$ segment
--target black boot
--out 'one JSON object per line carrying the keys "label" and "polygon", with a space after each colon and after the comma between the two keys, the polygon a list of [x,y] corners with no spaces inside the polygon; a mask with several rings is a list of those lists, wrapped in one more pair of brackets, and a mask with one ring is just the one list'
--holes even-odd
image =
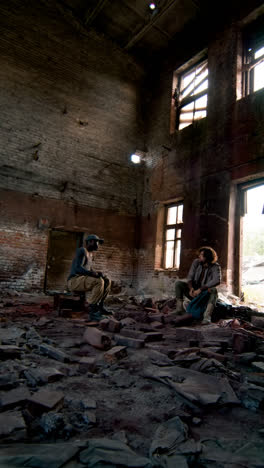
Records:
{"label": "black boot", "polygon": [[99,321],[104,319],[105,318],[106,318],[102,313],[98,305],[96,304],[90,304],[89,307],[89,317],[90,321]]}
{"label": "black boot", "polygon": [[103,300],[100,304],[99,302],[99,310],[102,314],[106,315],[110,316],[108,315],[113,315],[113,313],[114,312],[110,311],[104,307],[104,305]]}

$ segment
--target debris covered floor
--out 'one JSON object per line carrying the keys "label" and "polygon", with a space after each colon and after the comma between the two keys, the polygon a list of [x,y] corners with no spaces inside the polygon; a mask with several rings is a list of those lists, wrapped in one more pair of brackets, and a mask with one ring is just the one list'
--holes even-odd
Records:
{"label": "debris covered floor", "polygon": [[51,298],[34,298],[26,295],[2,300],[0,307],[0,358],[1,362],[0,381],[0,467],[36,467],[40,468],[109,467],[259,467],[264,466],[264,329],[260,326],[263,319],[258,317],[258,328],[251,325],[242,329],[241,322],[225,322],[225,328],[218,323],[203,327],[199,324],[177,328],[173,323],[174,314],[165,303],[155,312],[151,303],[139,304],[132,298],[112,298],[113,317],[103,321],[100,326],[90,326],[85,314],[78,312],[61,316],[53,308]]}

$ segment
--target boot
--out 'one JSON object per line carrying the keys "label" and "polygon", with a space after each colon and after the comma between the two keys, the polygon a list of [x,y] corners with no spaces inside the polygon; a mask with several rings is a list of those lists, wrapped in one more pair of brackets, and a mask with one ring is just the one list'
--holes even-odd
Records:
{"label": "boot", "polygon": [[100,310],[98,305],[96,304],[90,304],[89,307],[89,317],[90,321],[98,321],[98,322],[107,317],[103,315],[102,314]]}
{"label": "boot", "polygon": [[176,299],[177,303],[176,304],[176,308],[175,312],[179,315],[181,315],[185,314],[185,312],[183,306],[183,299]]}
{"label": "boot", "polygon": [[99,309],[102,314],[107,315],[113,315],[112,311],[110,311],[104,307],[104,303],[102,302],[100,303],[99,304]]}
{"label": "boot", "polygon": [[209,303],[206,308],[206,309],[204,313],[203,319],[201,323],[203,324],[201,325],[206,325],[211,323],[211,319],[212,313],[214,309],[214,304],[210,303]]}

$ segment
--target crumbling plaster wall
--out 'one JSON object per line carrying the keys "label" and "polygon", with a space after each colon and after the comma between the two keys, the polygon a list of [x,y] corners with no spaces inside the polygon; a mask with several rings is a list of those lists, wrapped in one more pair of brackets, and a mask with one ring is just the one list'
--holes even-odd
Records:
{"label": "crumbling plaster wall", "polygon": [[[263,175],[264,167],[264,91],[261,90],[245,98],[240,99],[239,88],[241,77],[241,32],[236,24],[216,36],[208,45],[209,84],[207,117],[182,130],[170,134],[170,113],[173,71],[184,62],[178,62],[175,66],[157,76],[157,85],[152,91],[148,139],[148,156],[146,173],[142,227],[142,240],[139,267],[139,282],[143,291],[148,292],[167,289],[173,294],[175,278],[185,276],[199,246],[212,245],[218,253],[223,275],[223,284],[232,290],[235,277],[233,254],[238,243],[235,229],[234,211],[230,201],[230,193],[234,191],[237,182]],[[184,199],[184,224],[180,271],[163,271],[160,259],[161,242],[159,219],[160,208],[168,201]],[[186,55],[186,61],[192,57]]]}
{"label": "crumbling plaster wall", "polygon": [[[142,148],[144,131],[141,116],[141,92],[144,72],[131,58],[93,31],[87,31],[71,17],[57,10],[56,2],[47,0],[41,2],[13,0],[3,0],[0,7],[1,36],[0,41],[0,78],[1,82],[0,165],[1,212],[0,231],[0,271],[1,289],[12,288],[20,290],[43,290],[47,255],[49,229],[55,228],[72,231],[95,232],[107,239],[103,253],[100,257],[100,266],[116,280],[124,280],[130,284],[136,276],[136,260],[137,224],[142,202],[143,170],[130,164],[129,155],[137,148]],[[39,228],[39,219],[47,220]]]}

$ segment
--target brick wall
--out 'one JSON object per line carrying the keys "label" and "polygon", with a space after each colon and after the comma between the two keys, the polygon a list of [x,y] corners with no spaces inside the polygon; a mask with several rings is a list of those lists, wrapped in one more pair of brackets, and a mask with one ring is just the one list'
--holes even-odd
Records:
{"label": "brick wall", "polygon": [[[182,130],[170,135],[170,115],[173,69],[163,71],[157,77],[158,85],[153,91],[152,105],[150,112],[152,118],[148,133],[149,161],[145,181],[142,226],[142,241],[139,268],[139,283],[145,283],[148,290],[157,290],[159,276],[161,286],[165,278],[185,277],[191,262],[196,254],[196,249],[202,245],[211,245],[217,250],[223,272],[223,282],[230,285],[234,280],[234,271],[229,271],[232,264],[231,258],[235,251],[238,256],[236,239],[230,235],[231,225],[234,221],[230,205],[230,193],[234,184],[247,178],[257,178],[264,175],[264,91],[261,90],[248,97],[237,100],[237,90],[241,77],[238,66],[241,35],[237,25],[233,25],[214,38],[208,45],[209,81],[207,117]],[[160,249],[157,249],[156,240],[161,235],[157,231],[159,210],[163,203],[180,198],[184,199],[184,224],[181,259],[181,267],[179,272],[157,270],[154,275],[155,257],[160,257]]]}
{"label": "brick wall", "polygon": [[[1,289],[11,289],[31,291],[43,291],[47,262],[49,230],[54,229],[87,233],[96,233],[105,239],[105,243],[96,255],[95,268],[105,272],[114,280],[124,285],[131,286],[136,276],[137,260],[137,253],[135,249],[136,225],[134,215],[122,215],[114,211],[78,206],[59,200],[46,199],[13,191],[0,190],[0,214],[1,220],[0,241],[0,271]],[[69,273],[70,264],[69,263],[65,276]],[[46,220],[46,225],[39,221]]]}
{"label": "brick wall", "polygon": [[128,55],[113,47],[111,42],[91,31],[87,32],[71,18],[56,9],[56,2],[49,1],[43,2],[12,0],[3,0],[0,6],[0,78],[2,91],[0,97],[1,114],[0,131],[0,188],[2,192],[2,214],[0,223],[1,241],[1,260],[0,273],[3,287],[9,286],[19,289],[42,289],[46,267],[48,231],[37,229],[38,217],[50,218],[50,229],[58,226],[62,229],[92,231],[109,238],[100,264],[113,273],[115,279],[126,278],[130,283],[135,272],[135,260],[133,239],[137,217],[142,203],[143,169],[131,165],[129,157],[132,152],[142,148],[144,131],[140,112],[141,90],[144,74],[141,68]]}

